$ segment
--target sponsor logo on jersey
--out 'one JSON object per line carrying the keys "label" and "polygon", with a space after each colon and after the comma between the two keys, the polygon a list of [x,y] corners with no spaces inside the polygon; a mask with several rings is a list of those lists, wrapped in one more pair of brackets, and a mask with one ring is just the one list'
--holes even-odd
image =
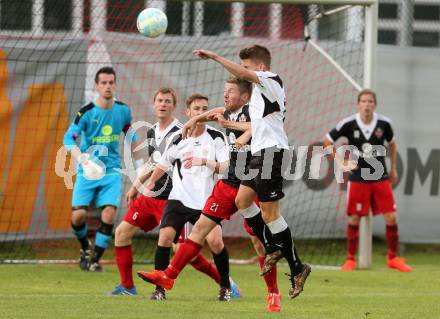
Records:
{"label": "sponsor logo on jersey", "polygon": [[356,140],[357,139],[360,137],[360,131],[359,130],[355,130],[353,134],[353,136]]}
{"label": "sponsor logo on jersey", "polygon": [[105,143],[109,143],[119,141],[119,134],[115,134],[111,135],[113,131],[113,129],[111,125],[104,125],[101,130],[101,133],[104,135],[93,137],[92,139],[92,143],[99,144]]}
{"label": "sponsor logo on jersey", "polygon": [[101,130],[102,134],[106,136],[110,135],[113,131],[112,126],[110,125],[104,125]]}

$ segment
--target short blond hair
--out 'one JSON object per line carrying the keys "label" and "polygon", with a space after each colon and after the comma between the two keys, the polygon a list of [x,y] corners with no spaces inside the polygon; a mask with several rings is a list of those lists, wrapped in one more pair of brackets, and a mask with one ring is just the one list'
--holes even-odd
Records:
{"label": "short blond hair", "polygon": [[157,89],[154,94],[153,101],[154,102],[156,98],[159,93],[164,94],[171,94],[171,95],[173,99],[173,105],[175,106],[177,103],[177,95],[174,89],[167,87],[162,87],[158,89]]}
{"label": "short blond hair", "polygon": [[370,89],[362,89],[358,94],[357,98],[357,102],[359,103],[362,96],[365,95],[369,95],[373,96],[374,102],[377,106],[377,97],[375,91],[374,91]]}

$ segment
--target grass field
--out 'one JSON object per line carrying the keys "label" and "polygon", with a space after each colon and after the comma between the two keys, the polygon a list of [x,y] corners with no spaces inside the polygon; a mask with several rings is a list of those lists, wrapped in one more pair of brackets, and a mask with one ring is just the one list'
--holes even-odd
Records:
{"label": "grass field", "polygon": [[[184,271],[172,291],[168,293],[168,300],[163,302],[152,302],[147,298],[153,287],[135,278],[139,293],[136,297],[119,296],[115,297],[106,297],[106,292],[111,290],[118,281],[118,274],[115,266],[107,265],[104,273],[89,273],[80,271],[76,266],[54,265],[31,266],[27,265],[0,265],[0,318],[180,318],[218,318],[227,319],[231,318],[250,319],[274,317],[279,318],[365,318],[369,319],[382,318],[440,318],[440,258],[437,249],[424,249],[420,250],[407,250],[408,261],[415,267],[413,273],[400,273],[386,268],[383,255],[375,253],[372,270],[343,273],[333,270],[314,269],[301,296],[293,301],[283,297],[281,314],[270,314],[265,311],[266,290],[263,281],[258,277],[256,265],[232,265],[231,274],[242,290],[243,297],[228,303],[216,302],[217,288],[209,278],[189,268]],[[283,265],[279,270],[279,281],[282,294],[287,297],[288,281],[283,274],[288,269]],[[152,265],[136,265],[134,270],[151,269]]]}

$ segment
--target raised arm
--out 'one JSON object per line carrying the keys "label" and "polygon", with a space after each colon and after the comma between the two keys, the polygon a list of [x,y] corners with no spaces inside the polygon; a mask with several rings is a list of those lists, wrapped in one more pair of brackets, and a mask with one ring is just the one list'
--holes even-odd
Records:
{"label": "raised arm", "polygon": [[188,121],[186,122],[182,128],[182,138],[184,139],[191,135],[198,123],[212,121],[216,121],[215,116],[218,114],[222,114],[226,111],[224,107],[217,107],[210,110],[192,118]]}
{"label": "raised arm", "polygon": [[194,51],[193,50],[193,54],[203,59],[211,59],[220,64],[225,68],[232,74],[237,77],[254,83],[260,83],[257,74],[253,71],[247,69],[242,66],[219,55],[211,51],[199,49]]}

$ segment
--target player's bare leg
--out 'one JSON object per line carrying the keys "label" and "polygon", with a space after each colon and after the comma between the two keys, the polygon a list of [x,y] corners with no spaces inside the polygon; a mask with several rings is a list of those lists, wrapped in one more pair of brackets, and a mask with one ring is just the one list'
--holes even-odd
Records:
{"label": "player's bare leg", "polygon": [[118,226],[115,231],[115,257],[119,272],[120,276],[120,284],[110,293],[113,295],[136,295],[137,293],[136,288],[134,284],[132,270],[133,263],[132,246],[132,239],[135,234],[140,228],[129,223],[123,220]]}
{"label": "player's bare leg", "polygon": [[395,212],[391,212],[383,214],[386,225],[386,230],[387,252],[387,264],[389,268],[398,270],[401,272],[411,272],[412,268],[407,264],[406,265],[405,259],[397,256],[399,242],[397,220],[397,216]]}
{"label": "player's bare leg", "polygon": [[93,253],[92,246],[90,241],[87,236],[86,214],[87,214],[86,206],[79,207],[73,207],[72,210],[71,222],[72,228],[74,233],[81,245],[80,254],[80,260],[79,265],[82,270],[88,270],[88,265],[90,262],[91,257]]}
{"label": "player's bare leg", "polygon": [[[293,299],[299,295],[304,289],[305,282],[311,271],[310,265],[302,263],[295,247],[293,244],[291,232],[286,222],[280,213],[279,201],[272,201],[270,202],[260,202],[262,213],[262,217],[272,234],[273,240],[273,244],[282,252],[282,256],[287,260],[291,273],[291,286],[289,290],[289,297]],[[263,270],[272,269],[273,265],[278,261],[280,257],[274,253],[271,255],[267,253]]]}
{"label": "player's bare leg", "polygon": [[341,266],[341,271],[354,271],[357,265],[356,262],[356,255],[358,247],[359,239],[359,233],[360,215],[349,215],[348,219],[347,232],[347,258],[342,267]]}

